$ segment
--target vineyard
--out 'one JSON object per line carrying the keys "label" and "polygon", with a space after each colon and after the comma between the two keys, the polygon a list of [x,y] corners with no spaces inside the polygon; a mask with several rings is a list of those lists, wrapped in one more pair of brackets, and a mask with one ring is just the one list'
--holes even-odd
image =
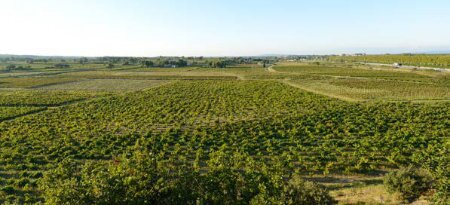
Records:
{"label": "vineyard", "polygon": [[377,55],[355,56],[338,56],[330,57],[329,60],[336,61],[364,62],[375,63],[383,63],[387,64],[400,63],[406,65],[420,66],[439,67],[447,68],[450,67],[450,55],[434,55],[412,54],[406,54],[402,55]]}
{"label": "vineyard", "polygon": [[[382,184],[379,179],[386,173],[408,165],[418,166],[431,171],[436,180],[435,193],[448,192],[450,116],[450,88],[447,74],[420,71],[402,72],[322,62],[318,64],[298,63],[283,63],[271,67],[272,73],[263,67],[246,65],[222,69],[216,68],[127,68],[108,71],[100,70],[54,73],[44,76],[29,77],[30,73],[18,73],[19,77],[2,76],[0,82],[0,203],[34,204],[43,202],[56,204],[88,193],[82,201],[89,199],[106,203],[141,196],[162,197],[168,205],[175,202],[168,199],[180,199],[169,194],[175,190],[185,194],[180,187],[189,187],[193,195],[187,201],[196,200],[208,204],[221,204],[220,195],[214,187],[241,187],[239,197],[225,199],[240,204],[247,204],[250,198],[254,204],[264,201],[289,201],[290,193],[299,187],[325,187],[339,197],[348,192],[348,188],[364,189]],[[100,187],[128,196],[121,199],[106,199],[99,191]],[[148,184],[139,184],[143,180],[152,181],[159,191],[144,194],[140,189],[151,189]],[[130,186],[130,190],[105,188],[120,180],[121,186]],[[236,185],[224,185],[227,177],[236,178]],[[325,197],[314,200],[324,204],[336,203]],[[187,181],[176,181],[174,175],[180,176]],[[386,193],[385,199],[390,204],[392,196]],[[162,182],[149,177],[154,177],[167,180]],[[138,186],[131,186],[135,179]]]}

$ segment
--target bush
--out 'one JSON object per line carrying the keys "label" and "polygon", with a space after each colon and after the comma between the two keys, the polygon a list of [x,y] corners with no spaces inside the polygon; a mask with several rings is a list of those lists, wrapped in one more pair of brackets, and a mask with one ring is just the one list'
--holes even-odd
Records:
{"label": "bush", "polygon": [[283,201],[287,204],[320,204],[326,205],[335,203],[334,199],[329,195],[327,190],[322,186],[316,183],[306,181],[302,180],[298,175],[294,175],[285,187],[284,190],[284,197]]}
{"label": "bush", "polygon": [[407,202],[411,202],[419,198],[423,194],[431,189],[433,181],[431,174],[427,170],[415,168],[411,166],[408,167],[399,169],[399,170],[391,172],[386,175],[384,179],[384,183],[388,191],[392,193],[396,192],[400,194],[403,199],[409,201]]}
{"label": "bush", "polygon": [[71,66],[69,64],[61,63],[57,63],[59,64],[55,64],[54,67],[57,68],[68,68]]}

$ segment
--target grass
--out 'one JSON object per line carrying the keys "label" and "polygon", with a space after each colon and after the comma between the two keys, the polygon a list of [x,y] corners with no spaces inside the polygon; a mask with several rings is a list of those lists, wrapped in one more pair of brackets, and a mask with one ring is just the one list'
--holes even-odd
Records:
{"label": "grass", "polygon": [[339,205],[340,204],[402,204],[402,202],[397,194],[388,193],[383,184],[383,176],[348,175],[331,175],[327,176],[317,175],[319,176],[307,177],[305,178],[309,180],[315,181],[327,187],[330,191],[330,195],[336,199]]}
{"label": "grass", "polygon": [[370,185],[367,186],[347,188],[331,191],[331,195],[338,201],[338,204],[401,204],[403,201],[398,200],[398,196],[388,193],[385,189],[383,185]]}
{"label": "grass", "polygon": [[[335,198],[338,202],[338,204],[365,204],[372,205],[370,204],[376,205],[387,204],[392,205],[401,204],[405,204],[405,202],[401,200],[399,194],[395,193],[391,193],[387,192],[383,184],[377,184],[375,185],[366,185],[339,189],[330,191],[330,195]],[[431,204],[430,200],[430,196],[426,195],[421,197],[417,200],[411,203],[412,204],[423,205],[427,205]]]}

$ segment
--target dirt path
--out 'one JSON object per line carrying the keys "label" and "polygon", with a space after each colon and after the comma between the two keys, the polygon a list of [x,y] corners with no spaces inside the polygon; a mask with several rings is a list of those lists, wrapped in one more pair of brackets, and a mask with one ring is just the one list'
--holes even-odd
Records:
{"label": "dirt path", "polygon": [[[349,102],[368,102],[372,100],[353,98],[347,96],[339,95],[327,92],[320,91],[316,90],[316,89],[301,85],[302,84],[292,82],[287,79],[286,79],[278,81],[290,86],[301,89],[305,91],[337,99]],[[420,103],[426,103],[445,102],[450,102],[450,100],[446,99],[427,99],[407,100],[400,100],[388,99],[380,100],[380,101],[387,102],[399,102]]]}
{"label": "dirt path", "polygon": [[309,92],[321,95],[326,96],[337,99],[349,102],[361,102],[364,100],[356,99],[340,95],[337,95],[320,91],[312,89],[290,81],[285,79],[280,81],[281,82],[293,87],[301,89],[306,91]]}
{"label": "dirt path", "polygon": [[[291,82],[289,79],[278,80],[281,82],[290,86],[301,89],[305,91],[321,95],[346,101],[351,102],[360,102],[361,100],[350,98],[345,96],[335,95],[332,94],[319,91],[309,88],[306,87],[296,83]],[[265,69],[269,72],[274,73],[284,73],[273,69],[274,65],[272,65]],[[295,73],[288,73],[291,74],[295,75]]]}
{"label": "dirt path", "polygon": [[267,70],[269,72],[276,73],[279,72],[274,69],[273,68],[274,65],[272,65],[268,67]]}

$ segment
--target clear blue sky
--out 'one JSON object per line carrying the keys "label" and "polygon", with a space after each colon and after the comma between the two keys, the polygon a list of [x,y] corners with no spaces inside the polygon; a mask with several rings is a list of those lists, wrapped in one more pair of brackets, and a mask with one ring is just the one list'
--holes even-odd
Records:
{"label": "clear blue sky", "polygon": [[450,1],[445,0],[284,0],[73,0],[0,0],[0,53],[20,54],[101,56],[105,55],[130,56],[184,55],[223,56],[274,54],[323,54],[359,52],[375,53],[416,52],[434,50],[450,50]]}

